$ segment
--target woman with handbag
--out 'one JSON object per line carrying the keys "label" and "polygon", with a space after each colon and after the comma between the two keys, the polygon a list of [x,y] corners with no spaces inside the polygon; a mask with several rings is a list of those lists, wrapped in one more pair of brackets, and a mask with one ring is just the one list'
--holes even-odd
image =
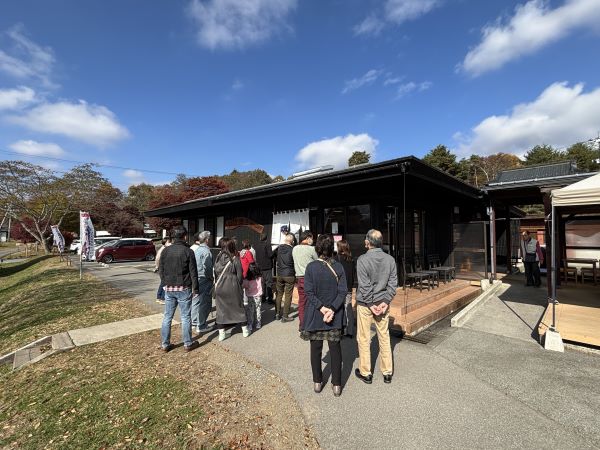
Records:
{"label": "woman with handbag", "polygon": [[323,386],[321,360],[324,339],[328,341],[329,352],[331,364],[332,384],[333,392],[336,397],[340,396],[342,392],[341,380],[342,364],[341,342],[344,311],[347,290],[347,285],[344,270],[341,264],[333,258],[334,242],[330,235],[324,234],[317,237],[316,250],[319,260],[310,262],[306,268],[304,281],[306,300],[303,328],[301,332],[301,337],[310,342],[310,357],[315,393],[321,393]]}
{"label": "woman with handbag", "polygon": [[238,325],[242,326],[243,337],[248,337],[250,334],[247,324],[246,314],[243,303],[243,271],[241,262],[236,247],[235,241],[228,238],[223,238],[218,242],[222,250],[218,255],[214,264],[215,281],[214,291],[216,310],[216,322],[219,333],[219,341],[225,340],[230,334],[232,328]]}
{"label": "woman with handbag", "polygon": [[355,317],[352,302],[352,296],[355,277],[355,261],[353,260],[351,250],[349,244],[346,240],[341,240],[337,242],[337,254],[334,258],[342,265],[346,277],[347,287],[347,293],[345,303],[345,312],[342,331],[344,336],[352,337],[355,333]]}

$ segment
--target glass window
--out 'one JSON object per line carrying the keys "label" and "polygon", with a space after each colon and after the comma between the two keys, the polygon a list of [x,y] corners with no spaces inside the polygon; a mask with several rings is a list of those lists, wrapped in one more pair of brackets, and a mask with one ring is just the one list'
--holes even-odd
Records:
{"label": "glass window", "polygon": [[345,208],[342,207],[338,208],[328,208],[324,209],[325,223],[325,228],[324,226],[325,233],[329,233],[335,235],[344,235],[346,232]]}
{"label": "glass window", "polygon": [[349,206],[347,209],[347,232],[353,234],[366,234],[371,227],[370,210],[370,205],[359,205],[357,206]]}

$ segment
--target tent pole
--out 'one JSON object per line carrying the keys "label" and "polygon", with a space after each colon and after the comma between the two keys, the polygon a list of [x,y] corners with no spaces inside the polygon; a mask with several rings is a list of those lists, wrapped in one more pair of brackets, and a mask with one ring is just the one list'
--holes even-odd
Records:
{"label": "tent pole", "polygon": [[552,234],[551,242],[552,278],[551,276],[552,288],[551,298],[552,302],[552,324],[550,329],[555,332],[556,326],[556,282],[558,274],[558,269],[556,261],[557,239],[556,233],[557,229],[556,207],[552,204],[552,220],[551,224]]}

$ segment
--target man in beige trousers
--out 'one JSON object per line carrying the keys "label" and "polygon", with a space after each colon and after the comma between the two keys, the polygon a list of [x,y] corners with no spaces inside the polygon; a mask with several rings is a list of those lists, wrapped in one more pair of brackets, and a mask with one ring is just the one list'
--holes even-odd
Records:
{"label": "man in beige trousers", "polygon": [[385,383],[391,383],[393,372],[393,361],[389,331],[389,305],[396,293],[397,285],[397,270],[394,258],[382,251],[382,235],[380,231],[371,229],[367,234],[365,240],[365,245],[367,252],[359,257],[357,263],[357,270],[358,286],[356,298],[357,304],[357,339],[359,354],[359,368],[355,369],[355,375],[362,381],[368,384],[372,384],[372,374],[370,349],[371,337],[370,331],[372,323],[375,322],[379,348],[380,367]]}

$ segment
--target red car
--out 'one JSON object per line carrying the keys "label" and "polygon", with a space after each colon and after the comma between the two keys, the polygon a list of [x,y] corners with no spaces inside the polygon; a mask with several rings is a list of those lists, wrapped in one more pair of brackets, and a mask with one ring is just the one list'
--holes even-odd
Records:
{"label": "red car", "polygon": [[114,261],[123,261],[140,260],[153,261],[156,256],[156,250],[152,240],[139,238],[124,238],[99,248],[96,252],[96,261],[107,263],[111,263]]}

